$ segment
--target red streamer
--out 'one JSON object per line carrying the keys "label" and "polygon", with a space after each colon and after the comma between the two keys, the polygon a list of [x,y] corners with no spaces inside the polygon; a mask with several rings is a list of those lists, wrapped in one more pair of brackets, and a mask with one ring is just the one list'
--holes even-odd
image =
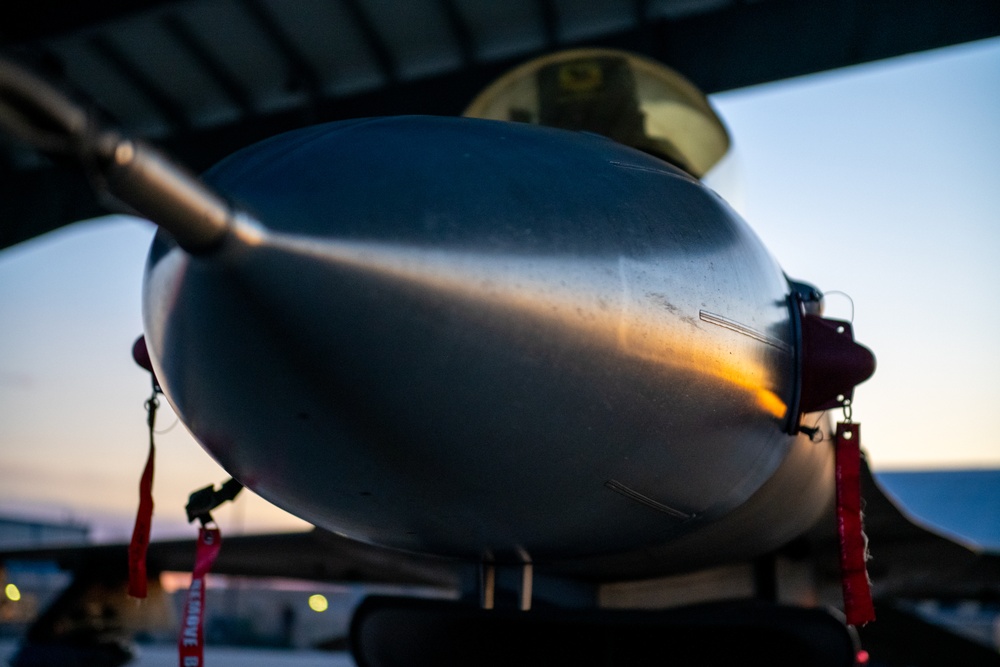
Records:
{"label": "red streamer", "polygon": [[204,634],[203,630],[205,611],[205,577],[211,568],[219,552],[221,545],[221,535],[219,529],[202,527],[199,532],[194,569],[183,612],[181,632],[178,641],[180,667],[203,667]]}
{"label": "red streamer", "polygon": [[838,423],[836,433],[836,480],[837,514],[844,607],[847,623],[856,626],[863,625],[875,619],[875,614],[866,566],[867,556],[867,539],[863,531],[861,503],[860,466],[860,425],[855,423]]}
{"label": "red streamer", "polygon": [[144,599],[147,595],[147,581],[146,556],[149,544],[153,506],[152,487],[154,468],[155,448],[151,434],[147,459],[140,482],[139,489],[140,500],[132,536],[128,550],[129,566],[129,573],[128,592],[130,596]]}

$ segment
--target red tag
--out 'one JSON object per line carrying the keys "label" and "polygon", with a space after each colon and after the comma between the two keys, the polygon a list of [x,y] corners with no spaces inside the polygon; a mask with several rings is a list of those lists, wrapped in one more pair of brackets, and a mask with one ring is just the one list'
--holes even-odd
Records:
{"label": "red tag", "polygon": [[154,469],[155,449],[151,434],[147,459],[141,478],[139,488],[140,496],[138,509],[128,553],[129,563],[129,575],[128,592],[130,596],[144,599],[147,595],[147,583],[146,556],[150,538],[151,523],[153,508],[152,486]]}
{"label": "red tag", "polygon": [[204,635],[203,631],[205,604],[205,577],[218,555],[221,544],[221,535],[219,529],[202,527],[199,531],[195,563],[190,587],[187,596],[182,617],[182,626],[178,642],[180,667],[202,667],[203,661]]}
{"label": "red tag", "polygon": [[866,564],[867,558],[867,539],[863,532],[861,505],[860,470],[860,425],[855,423],[838,423],[836,433],[836,485],[838,530],[840,545],[840,561],[846,621],[849,625],[860,626],[874,620],[875,616]]}

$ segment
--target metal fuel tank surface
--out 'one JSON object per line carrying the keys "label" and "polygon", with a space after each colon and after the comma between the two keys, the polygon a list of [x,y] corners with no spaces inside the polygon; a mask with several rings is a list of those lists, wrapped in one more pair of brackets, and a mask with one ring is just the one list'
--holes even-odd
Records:
{"label": "metal fuel tank surface", "polygon": [[[206,449],[235,477],[272,502],[318,525],[359,540],[421,552],[467,557],[524,551],[537,561],[603,557],[662,545],[713,529],[762,489],[793,449],[798,452],[789,488],[800,486],[828,464],[828,450],[804,451],[782,428],[794,387],[794,349],[784,275],[748,226],[719,198],[693,178],[652,157],[597,136],[491,121],[425,117],[401,117],[336,123],[291,132],[241,151],[210,170],[205,179],[263,222],[261,226],[242,226],[212,258],[191,258],[161,233],[151,251],[145,287],[145,325],[158,376],[171,403]],[[776,533],[717,540],[722,555],[758,551],[778,535],[806,528],[829,496],[823,484],[801,507],[770,501]]]}

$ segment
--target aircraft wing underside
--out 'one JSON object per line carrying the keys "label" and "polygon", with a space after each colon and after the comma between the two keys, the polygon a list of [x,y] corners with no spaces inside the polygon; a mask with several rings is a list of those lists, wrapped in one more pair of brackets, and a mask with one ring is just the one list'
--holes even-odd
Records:
{"label": "aircraft wing underside", "polygon": [[[32,67],[49,80],[105,110],[129,132],[155,142],[195,171],[204,170],[235,150],[269,136],[309,124],[354,117],[407,114],[457,115],[487,83],[515,64],[540,53],[581,45],[620,48],[647,55],[680,71],[707,93],[717,92],[968,41],[1000,35],[1000,5],[989,0],[896,2],[889,0],[865,3],[863,12],[841,0],[739,2],[735,0],[665,0],[620,4],[607,0],[567,3],[544,0],[502,4],[461,0],[408,2],[403,12],[382,3],[350,0],[328,3],[216,0],[185,2],[166,0],[75,2],[46,0],[28,3],[5,3],[0,10],[0,54]],[[105,214],[82,170],[54,162],[0,137],[0,249],[72,222]]]}

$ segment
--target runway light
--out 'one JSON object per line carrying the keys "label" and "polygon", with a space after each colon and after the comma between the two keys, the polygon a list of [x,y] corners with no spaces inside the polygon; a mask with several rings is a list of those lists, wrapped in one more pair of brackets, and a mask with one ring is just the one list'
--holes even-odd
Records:
{"label": "runway light", "polygon": [[6,597],[10,600],[15,602],[21,600],[21,594],[17,586],[12,583],[6,584],[5,591]]}
{"label": "runway light", "polygon": [[316,612],[325,612],[328,608],[328,602],[326,596],[319,594],[310,595],[308,602],[310,608]]}

